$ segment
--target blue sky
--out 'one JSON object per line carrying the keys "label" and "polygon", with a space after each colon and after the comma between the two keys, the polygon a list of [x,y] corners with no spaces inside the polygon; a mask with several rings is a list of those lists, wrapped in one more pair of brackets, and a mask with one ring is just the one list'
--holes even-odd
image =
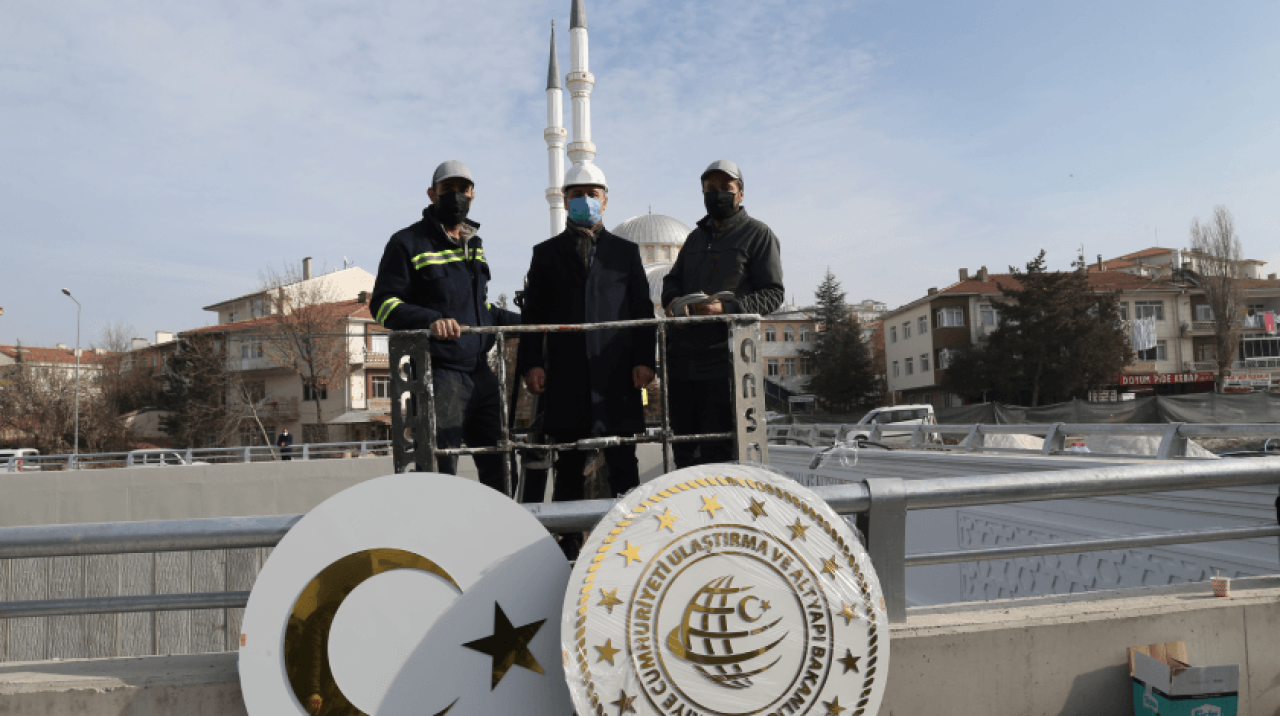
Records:
{"label": "blue sky", "polygon": [[[1280,39],[1280,2],[1071,3],[757,0],[739,3],[586,0],[591,39],[593,138],[612,187],[606,225],[652,209],[692,225],[702,214],[697,176],[712,159],[733,158],[747,174],[747,208],[780,235],[788,293],[805,303],[829,266],[854,301],[872,297],[896,306],[954,281],[959,267],[1003,270],[1047,249],[1051,266],[1064,269],[1082,246],[1088,258],[1186,242],[1187,224],[1222,202],[1234,212],[1246,254],[1280,270]],[[212,315],[201,307],[255,288],[261,268],[314,256],[318,266],[341,267],[344,257],[374,272],[387,236],[418,218],[431,170],[445,158],[466,160],[479,179],[472,216],[482,223],[496,293],[518,288],[533,244],[547,238],[545,96],[548,20],[557,19],[561,67],[568,69],[568,0],[328,2],[10,2],[0,4],[0,163],[0,343],[74,342],[75,306],[58,292],[65,285],[83,302],[86,345],[109,320],[131,324],[139,336],[206,325]]]}

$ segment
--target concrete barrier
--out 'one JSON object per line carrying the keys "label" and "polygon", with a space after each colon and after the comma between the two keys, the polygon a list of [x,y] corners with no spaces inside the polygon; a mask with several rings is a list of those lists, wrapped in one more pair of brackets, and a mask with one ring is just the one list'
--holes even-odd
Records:
{"label": "concrete barrier", "polygon": [[[1126,651],[1129,646],[1186,639],[1195,664],[1240,664],[1241,670],[1239,714],[1280,714],[1280,650],[1275,649],[1280,628],[1280,577],[1261,577],[1233,581],[1231,599],[1212,598],[1207,584],[1092,593],[1070,597],[1012,600],[911,609],[906,624],[894,625],[886,696],[880,716],[917,716],[921,714],[1079,714],[1127,716],[1133,712]],[[154,714],[244,716],[234,653],[188,656],[8,664],[0,666],[0,712],[16,716],[150,716]]]}

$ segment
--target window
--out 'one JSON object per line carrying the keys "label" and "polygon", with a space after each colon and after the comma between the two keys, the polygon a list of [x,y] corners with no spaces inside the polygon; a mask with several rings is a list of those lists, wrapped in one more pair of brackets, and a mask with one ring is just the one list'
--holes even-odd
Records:
{"label": "window", "polygon": [[928,404],[932,403],[932,397],[930,393],[921,394],[919,402],[923,404]]}
{"label": "window", "polygon": [[[315,399],[315,393],[310,386],[304,385],[303,388],[303,399],[306,401],[310,401]],[[319,392],[319,400],[328,400],[327,388],[321,388]]]}
{"label": "window", "polygon": [[230,311],[228,314],[228,318],[227,322],[232,323],[237,321],[237,311]]}
{"label": "window", "polygon": [[241,342],[241,359],[261,358],[264,356],[263,345],[260,339],[246,339]]}
{"label": "window", "polygon": [[1128,303],[1126,302],[1121,302],[1118,304],[1119,310],[1119,314],[1120,320],[1125,321],[1129,320]]}
{"label": "window", "polygon": [[799,342],[808,342],[810,339],[810,334],[808,326],[801,326],[799,330]]}
{"label": "window", "polygon": [[1195,306],[1195,321],[1214,321],[1214,314],[1211,306],[1207,304],[1199,304]]}
{"label": "window", "polygon": [[1158,321],[1164,321],[1163,301],[1134,301],[1135,313],[1135,317],[1139,320],[1150,317]]}
{"label": "window", "polygon": [[263,299],[254,299],[250,301],[250,316],[253,318],[259,318],[265,316],[265,303]]}
{"label": "window", "polygon": [[800,357],[800,374],[808,376],[814,374],[813,366],[813,362],[811,358],[804,356]]}
{"label": "window", "polygon": [[796,358],[785,358],[783,366],[784,372],[784,376],[788,377],[796,375]]}
{"label": "window", "polygon": [[988,326],[996,326],[998,323],[998,313],[994,306],[987,305],[980,306],[980,315],[981,325]]}
{"label": "window", "polygon": [[770,325],[765,328],[765,342],[776,342],[777,338],[775,326]]}
{"label": "window", "polygon": [[904,340],[911,338],[911,322],[909,321],[902,324],[902,335]]}
{"label": "window", "polygon": [[374,334],[371,338],[371,345],[370,352],[374,354],[385,355],[389,354],[389,336],[385,335]]}
{"label": "window", "polygon": [[663,246],[663,254],[664,260],[668,261],[672,260],[672,248],[669,246]]}
{"label": "window", "polygon": [[964,316],[962,307],[945,307],[939,309],[936,313],[936,327],[960,327],[964,326]]}
{"label": "window", "polygon": [[1251,336],[1242,339],[1241,346],[1241,359],[1270,358],[1280,357],[1280,338],[1260,336],[1255,337]]}
{"label": "window", "polygon": [[655,262],[655,247],[649,245],[646,249],[646,260],[649,262]]}
{"label": "window", "polygon": [[389,376],[373,376],[371,379],[371,398],[390,398],[390,380]]}
{"label": "window", "polygon": [[893,327],[890,327],[890,343],[896,343],[897,339],[897,326]]}
{"label": "window", "polygon": [[937,357],[936,366],[938,370],[944,370],[950,367],[951,363],[958,354],[958,349],[944,349],[937,350]]}
{"label": "window", "polygon": [[775,358],[769,358],[767,361],[767,376],[779,376],[779,361]]}
{"label": "window", "polygon": [[794,328],[789,325],[784,327],[783,336],[784,342],[794,342],[795,338]]}
{"label": "window", "polygon": [[906,358],[904,361],[906,375],[913,375],[914,373],[913,367],[914,363],[913,358]]}
{"label": "window", "polygon": [[894,361],[892,365],[892,374],[895,378],[899,377],[899,365],[898,361]]}
{"label": "window", "polygon": [[1167,356],[1166,341],[1159,340],[1154,348],[1143,351],[1137,351],[1138,360],[1151,361],[1160,361],[1167,360]]}
{"label": "window", "polygon": [[923,335],[928,332],[928,321],[926,316],[921,316],[918,320],[918,333]]}
{"label": "window", "polygon": [[929,354],[921,354],[920,361],[921,373],[930,371],[929,362]]}

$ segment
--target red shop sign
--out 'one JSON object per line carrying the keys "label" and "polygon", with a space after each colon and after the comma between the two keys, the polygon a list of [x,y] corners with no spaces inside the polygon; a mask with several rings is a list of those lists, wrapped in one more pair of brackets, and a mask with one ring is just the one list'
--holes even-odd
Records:
{"label": "red shop sign", "polygon": [[1215,375],[1211,372],[1198,372],[1196,373],[1150,374],[1134,375],[1118,375],[1118,384],[1122,386],[1140,386],[1163,385],[1206,382],[1215,381]]}

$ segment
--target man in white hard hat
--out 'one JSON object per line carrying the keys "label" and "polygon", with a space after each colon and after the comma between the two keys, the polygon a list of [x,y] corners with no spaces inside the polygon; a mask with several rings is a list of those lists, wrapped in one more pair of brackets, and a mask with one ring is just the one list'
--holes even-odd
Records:
{"label": "man in white hard hat", "polygon": [[[492,335],[460,334],[463,326],[519,325],[520,315],[488,304],[487,289],[490,273],[481,238],[476,234],[479,224],[467,218],[475,194],[474,181],[468,167],[460,161],[447,161],[437,166],[427,193],[432,203],[422,212],[423,219],[393,235],[384,250],[369,307],[379,325],[392,330],[431,329],[430,347],[437,427],[437,445],[442,448],[493,446],[500,437],[499,384],[485,357],[496,341]],[[474,455],[481,482],[495,489],[505,490],[501,455]],[[456,475],[457,457],[439,457],[439,470]]]}
{"label": "man in white hard hat", "polygon": [[[663,284],[662,304],[672,316],[671,306],[674,300],[700,292],[710,296],[726,293],[732,294],[733,300],[717,300],[689,306],[697,315],[748,314],[769,315],[781,305],[785,295],[778,238],[766,224],[749,216],[741,205],[745,195],[743,175],[736,163],[725,159],[713,162],[700,176],[706,215],[687,238]],[[719,323],[684,327],[669,334],[667,376],[671,426],[676,434],[724,433],[734,431],[727,327]],[[677,467],[735,461],[731,440],[673,443],[673,454]]]}
{"label": "man in white hard hat", "polygon": [[[523,319],[526,324],[583,324],[652,318],[652,303],[638,245],[608,232],[601,221],[608,204],[608,185],[604,173],[592,163],[575,164],[566,174],[563,188],[568,216],[565,231],[535,246],[524,295]],[[631,436],[644,431],[641,390],[654,379],[655,333],[652,327],[549,334],[545,356],[538,336],[526,334],[520,345],[520,361],[530,392],[543,396],[544,416],[543,431],[559,443],[595,436]],[[554,501],[583,499],[585,452],[559,452]],[[639,484],[635,445],[604,449],[611,489],[616,497]],[[545,483],[531,479],[524,492],[528,501],[542,501]]]}

